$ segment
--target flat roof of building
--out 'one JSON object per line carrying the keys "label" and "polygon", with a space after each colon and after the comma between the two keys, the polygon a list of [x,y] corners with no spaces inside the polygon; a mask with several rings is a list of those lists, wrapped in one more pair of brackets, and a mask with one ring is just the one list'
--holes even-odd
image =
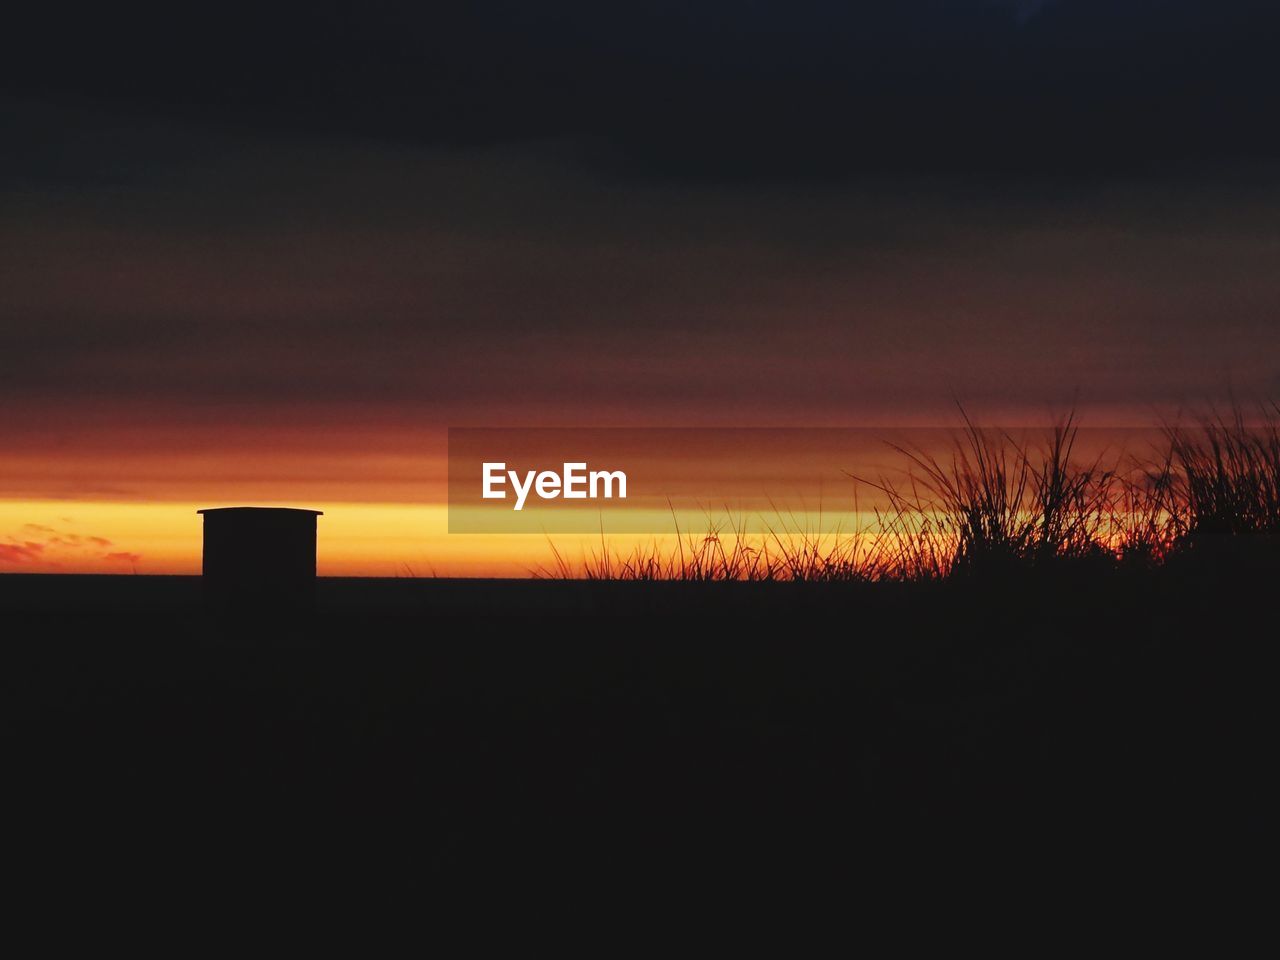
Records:
{"label": "flat roof of building", "polygon": [[238,507],[225,507],[197,509],[197,514],[245,513],[252,512],[275,513],[308,514],[316,516],[323,515],[323,511],[302,508],[264,507],[240,506]]}

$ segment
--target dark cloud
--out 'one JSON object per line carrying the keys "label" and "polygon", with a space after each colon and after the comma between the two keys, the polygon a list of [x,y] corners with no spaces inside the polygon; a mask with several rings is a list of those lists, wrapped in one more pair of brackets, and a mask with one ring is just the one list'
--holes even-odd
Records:
{"label": "dark cloud", "polygon": [[46,457],[71,447],[110,458],[127,446],[206,443],[202,432],[163,433],[169,425],[284,423],[315,431],[364,420],[431,428],[458,422],[700,417],[715,422],[844,421],[964,395],[1012,405],[1073,396],[1128,407],[1179,401],[1229,383],[1262,389],[1274,381],[1280,266],[1276,60],[1270,48],[1280,16],[1273,3],[1172,0],[922,0],[906,3],[481,3],[440,7],[391,1],[372,4],[34,5],[10,13],[0,94],[0,405],[10,414],[0,439]]}
{"label": "dark cloud", "polygon": [[1204,162],[1276,156],[1280,137],[1271,118],[1278,76],[1271,43],[1280,30],[1280,7],[1261,0],[920,0],[853,5],[814,0],[782,2],[520,2],[500,0],[448,5],[392,0],[371,4],[231,3],[29,4],[8,13],[0,92],[19,99],[108,101],[145,115],[191,116],[270,129],[438,146],[487,145],[568,137],[595,144],[598,162],[614,170],[700,179],[840,177],[870,172],[1072,173],[1183,171]]}
{"label": "dark cloud", "polygon": [[[201,163],[177,164],[149,182],[75,188],[47,182],[5,199],[0,251],[5,293],[0,310],[0,400],[30,417],[7,427],[45,445],[74,427],[77,448],[93,442],[93,418],[107,418],[106,456],[131,422],[253,422],[285,409],[314,426],[341,414],[436,427],[467,417],[641,416],[811,420],[947,400],[953,391],[1013,404],[1082,393],[1087,401],[1134,404],[1173,402],[1226,384],[1261,385],[1272,377],[1280,279],[1273,167],[1225,168],[1211,176],[1084,183],[1039,178],[986,184],[962,176],[865,178],[847,183],[706,185],[614,179],[592,167],[571,141],[514,149],[394,147],[228,133],[215,127],[171,125],[178,134],[211,144]],[[141,155],[156,136],[154,127],[138,135]]]}

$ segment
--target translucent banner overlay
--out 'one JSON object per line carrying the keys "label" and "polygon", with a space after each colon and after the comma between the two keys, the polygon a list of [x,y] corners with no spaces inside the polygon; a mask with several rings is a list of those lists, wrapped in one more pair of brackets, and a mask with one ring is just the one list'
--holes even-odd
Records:
{"label": "translucent banner overlay", "polygon": [[895,507],[895,495],[914,490],[912,503],[927,503],[935,494],[931,487],[983,471],[1002,471],[1003,482],[1015,488],[1024,472],[1052,469],[1053,463],[1142,484],[1158,470],[1169,445],[1166,431],[1151,428],[913,427],[835,428],[450,428],[449,433],[448,521],[450,533],[672,534],[729,520],[738,531],[756,533],[798,528],[831,532],[867,527]]}

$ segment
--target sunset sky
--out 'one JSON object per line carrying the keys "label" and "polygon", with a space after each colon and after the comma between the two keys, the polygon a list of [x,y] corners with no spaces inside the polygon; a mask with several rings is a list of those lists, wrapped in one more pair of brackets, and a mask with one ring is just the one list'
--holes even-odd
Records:
{"label": "sunset sky", "polygon": [[1280,129],[1274,121],[1280,7],[1242,0],[962,0],[903,3],[472,3],[449,12],[394,0],[384,4],[208,5],[199,24],[165,4],[31,5],[7,16],[0,102],[0,570],[195,572],[199,566],[199,507],[277,503],[321,508],[321,573],[518,574],[548,559],[542,538],[447,534],[445,438],[449,426],[837,426],[953,423],[953,397],[990,422],[1041,422],[1075,401],[1088,425],[1144,425],[1220,396],[1280,393]]}

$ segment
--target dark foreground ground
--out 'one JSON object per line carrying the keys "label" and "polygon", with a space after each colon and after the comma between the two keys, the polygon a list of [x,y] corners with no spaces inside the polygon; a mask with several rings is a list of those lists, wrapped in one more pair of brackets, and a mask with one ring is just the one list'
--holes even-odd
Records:
{"label": "dark foreground ground", "polygon": [[1062,857],[1094,858],[1098,873],[1212,857],[1249,858],[1257,853],[1268,809],[1261,796],[1274,753],[1264,712],[1274,679],[1264,654],[1274,641],[1275,603],[1271,577],[1205,572],[1023,577],[926,587],[321,580],[314,614],[211,613],[203,608],[196,578],[0,576],[6,824],[46,863],[73,874],[91,864],[147,864],[172,879],[230,864],[244,877],[361,859],[427,875],[534,878],[565,870],[604,883],[618,877],[697,878],[767,876],[781,883],[888,861],[914,870],[956,845],[989,857],[1002,850],[1052,869]]}

